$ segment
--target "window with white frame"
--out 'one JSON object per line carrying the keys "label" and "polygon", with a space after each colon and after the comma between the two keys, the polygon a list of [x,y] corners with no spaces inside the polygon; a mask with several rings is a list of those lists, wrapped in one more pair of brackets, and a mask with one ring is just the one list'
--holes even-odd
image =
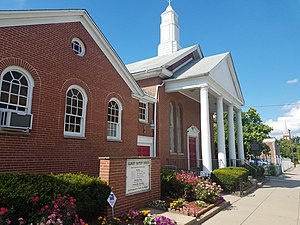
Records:
{"label": "window with white frame", "polygon": [[85,46],[83,42],[78,38],[74,38],[72,41],[72,48],[73,52],[79,56],[84,56],[85,54]]}
{"label": "window with white frame", "polygon": [[29,73],[23,69],[19,67],[12,66],[5,69],[1,75],[1,80],[0,103],[0,108],[6,111],[14,111],[18,112],[31,113],[31,107],[32,93],[34,85],[34,81]]}
{"label": "window with white frame", "polygon": [[182,153],[182,110],[180,106],[178,104],[177,106],[176,119],[177,135],[177,149],[178,153]]}
{"label": "window with white frame", "polygon": [[107,139],[112,140],[121,140],[121,115],[122,107],[120,102],[116,99],[111,99],[108,104],[108,118],[107,123],[108,121],[107,130]]}
{"label": "window with white frame", "polygon": [[174,141],[175,143],[174,136],[174,108],[172,103],[170,103],[169,108],[169,124],[170,128],[169,126],[170,134],[170,153],[174,153],[175,152],[175,148]]}
{"label": "window with white frame", "polygon": [[84,137],[85,133],[85,119],[86,111],[87,97],[83,89],[78,86],[74,85],[68,89],[66,96],[66,103],[65,120],[64,127],[65,125],[64,132],[65,136],[73,136]]}
{"label": "window with white frame", "polygon": [[143,122],[146,122],[147,124],[148,120],[148,104],[143,102],[139,102],[139,120]]}

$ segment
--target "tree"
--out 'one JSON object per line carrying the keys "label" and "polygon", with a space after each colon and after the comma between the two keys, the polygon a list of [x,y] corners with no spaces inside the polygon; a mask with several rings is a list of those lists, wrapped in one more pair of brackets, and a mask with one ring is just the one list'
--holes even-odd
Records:
{"label": "tree", "polygon": [[[258,112],[253,108],[251,108],[246,112],[242,112],[243,138],[244,136],[244,149],[247,155],[255,155],[251,151],[251,141],[255,141],[258,142],[261,148],[261,151],[256,153],[256,155],[260,155],[262,152],[267,155],[269,150],[269,147],[263,143],[264,139],[269,137],[269,133],[272,131],[272,127],[269,126],[263,123]],[[225,133],[226,149],[228,149],[228,117],[227,113],[224,113],[224,127]],[[214,117],[215,125],[214,129],[216,150],[217,148],[217,130],[216,117]],[[237,145],[237,137],[236,139],[236,147]],[[235,130],[237,134],[237,129],[235,129]],[[236,128],[236,123],[235,126]]]}
{"label": "tree", "polygon": [[242,115],[243,132],[244,142],[244,148],[245,152],[249,155],[254,155],[254,154],[251,150],[251,141],[255,141],[258,142],[261,148],[261,151],[256,153],[256,155],[260,155],[263,150],[265,154],[268,153],[268,148],[263,142],[264,139],[269,138],[269,134],[273,129],[273,128],[263,123],[259,114],[254,108],[249,108],[248,112],[243,112]]}

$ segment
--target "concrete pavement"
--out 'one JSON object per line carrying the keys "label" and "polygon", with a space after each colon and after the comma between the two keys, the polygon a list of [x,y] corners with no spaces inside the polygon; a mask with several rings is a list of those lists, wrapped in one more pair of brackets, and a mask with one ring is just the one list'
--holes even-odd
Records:
{"label": "concrete pavement", "polygon": [[278,177],[271,177],[270,182],[266,183],[262,188],[257,189],[254,193],[242,198],[229,195],[228,196],[224,196],[226,200],[231,202],[233,204],[204,223],[202,225],[300,225],[299,217],[300,211],[300,165],[295,168]]}

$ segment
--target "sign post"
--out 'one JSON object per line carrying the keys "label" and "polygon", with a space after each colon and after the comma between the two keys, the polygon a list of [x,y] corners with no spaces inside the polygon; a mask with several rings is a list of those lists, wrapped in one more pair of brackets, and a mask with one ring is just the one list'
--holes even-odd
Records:
{"label": "sign post", "polygon": [[110,205],[112,209],[112,218],[114,218],[114,206],[117,199],[113,192],[111,190],[111,192],[107,200]]}

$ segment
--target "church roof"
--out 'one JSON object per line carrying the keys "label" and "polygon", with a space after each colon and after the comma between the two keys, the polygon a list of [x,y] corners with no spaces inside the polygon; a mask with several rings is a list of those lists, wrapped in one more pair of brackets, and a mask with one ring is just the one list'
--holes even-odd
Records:
{"label": "church roof", "polygon": [[212,71],[224,58],[230,54],[229,52],[221,54],[206,57],[199,59],[194,60],[174,73],[172,77],[172,79],[182,79],[195,76],[204,75],[205,75]]}
{"label": "church roof", "polygon": [[150,71],[159,68],[165,68],[169,66],[178,61],[189,54],[198,50],[202,56],[202,53],[201,53],[198,45],[194,45],[189,47],[180,50],[172,54],[166,55],[158,56],[144,60],[133,63],[126,65],[128,69],[134,77],[136,73]]}

